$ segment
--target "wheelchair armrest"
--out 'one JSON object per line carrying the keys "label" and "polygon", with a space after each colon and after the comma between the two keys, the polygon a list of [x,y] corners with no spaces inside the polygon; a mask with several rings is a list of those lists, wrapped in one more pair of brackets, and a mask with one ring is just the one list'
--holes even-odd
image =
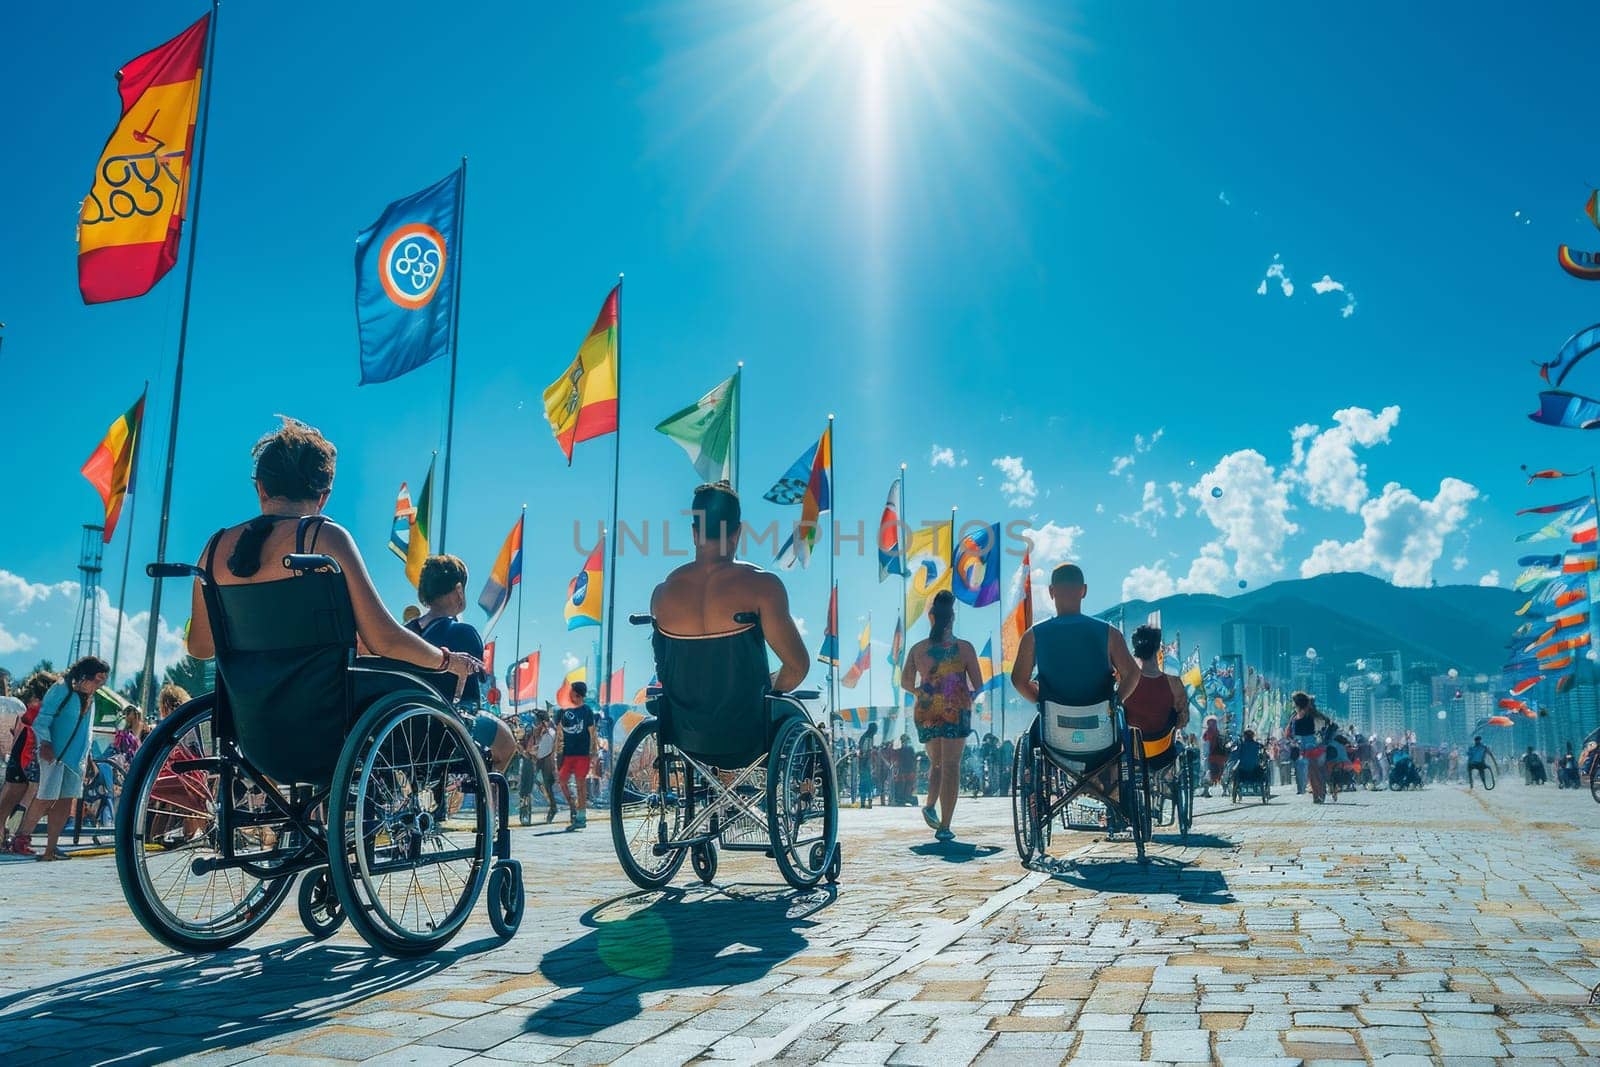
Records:
{"label": "wheelchair armrest", "polygon": [[760,617],[759,612],[749,611],[743,611],[734,613],[733,620],[737,625],[753,625],[759,623]]}
{"label": "wheelchair armrest", "polygon": [[205,575],[201,568],[186,563],[176,562],[154,562],[147,565],[145,569],[147,576],[155,579],[172,578],[195,578],[203,580]]}
{"label": "wheelchair armrest", "polygon": [[653,625],[654,621],[653,616],[648,613],[633,613],[628,616],[629,623],[636,626]]}
{"label": "wheelchair armrest", "polygon": [[342,573],[340,566],[332,557],[322,554],[291,554],[283,556],[282,564],[285,569],[300,572],[312,571],[326,568],[330,569],[335,573]]}
{"label": "wheelchair armrest", "polygon": [[768,694],[769,699],[773,698],[786,697],[802,700],[815,700],[820,698],[820,691],[816,690],[793,690],[786,692],[775,692]]}

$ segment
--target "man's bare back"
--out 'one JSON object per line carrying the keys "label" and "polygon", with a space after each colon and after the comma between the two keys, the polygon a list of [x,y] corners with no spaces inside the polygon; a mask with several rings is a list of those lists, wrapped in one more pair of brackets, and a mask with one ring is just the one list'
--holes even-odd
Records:
{"label": "man's bare back", "polygon": [[760,616],[763,635],[782,665],[774,678],[774,688],[782,692],[796,688],[804,679],[809,668],[809,656],[790,612],[786,588],[777,576],[743,561],[715,558],[699,558],[674,570],[654,591],[651,610],[658,628],[667,634],[688,637],[722,634],[745,628],[734,620],[738,613],[753,612]]}

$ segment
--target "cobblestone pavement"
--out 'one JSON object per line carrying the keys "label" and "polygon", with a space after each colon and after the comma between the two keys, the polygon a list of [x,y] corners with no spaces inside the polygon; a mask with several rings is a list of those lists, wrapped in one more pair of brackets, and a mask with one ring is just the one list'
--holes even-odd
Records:
{"label": "cobblestone pavement", "polygon": [[912,809],[844,813],[845,874],[837,893],[791,894],[761,856],[724,856],[717,886],[703,888],[686,873],[672,893],[634,893],[616,866],[604,821],[577,834],[541,827],[514,832],[531,899],[519,937],[499,946],[481,915],[449,948],[421,961],[382,959],[346,929],[326,943],[311,943],[297,925],[292,899],[264,930],[236,950],[193,959],[172,955],[150,940],[126,911],[110,857],[0,864],[0,1059],[8,1063],[192,1062],[451,1064],[471,1059],[672,1065],[706,1060],[913,1064],[1106,1062],[1600,1062],[1600,1009],[1587,1004],[1600,975],[1600,808],[1584,794],[1508,784],[1489,795],[1438,785],[1418,794],[1361,794],[1319,808],[1292,794],[1264,806],[1205,800],[1188,846],[1161,834],[1147,870],[1136,867],[1130,845],[1059,833],[1055,870],[1024,872],[1012,852],[1008,803],[963,800],[956,821],[965,841],[939,848]]}

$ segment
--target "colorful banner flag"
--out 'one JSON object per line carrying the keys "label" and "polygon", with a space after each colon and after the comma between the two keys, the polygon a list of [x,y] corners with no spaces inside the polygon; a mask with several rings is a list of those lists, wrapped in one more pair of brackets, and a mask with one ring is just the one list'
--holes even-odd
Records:
{"label": "colorful banner flag", "polygon": [[103,543],[111,543],[126,495],[132,486],[133,466],[146,398],[142,395],[134,404],[111,424],[104,437],[79,470],[101,497],[104,508]]}
{"label": "colorful banner flag", "polygon": [[1570,551],[1564,554],[1562,561],[1562,572],[1566,574],[1573,574],[1593,572],[1597,569],[1597,562],[1600,562],[1593,550],[1585,552]]}
{"label": "colorful banner flag", "polygon": [[678,443],[685,450],[698,476],[705,482],[725,481],[736,485],[737,475],[740,373],[720,383],[693,404],[669,416],[657,425],[655,429]]}
{"label": "colorful banner flag", "polygon": [[562,452],[570,465],[575,444],[617,431],[619,314],[620,282],[607,296],[594,324],[567,370],[544,391],[543,398],[547,420]]}
{"label": "colorful banner flag", "polygon": [[[1588,473],[1588,471],[1569,473],[1554,469],[1543,469],[1528,474],[1527,482],[1529,486],[1536,480],[1562,479],[1579,476],[1579,474]],[[1527,471],[1524,465],[1523,470]]]}
{"label": "colorful banner flag", "polygon": [[649,694],[651,689],[659,687],[659,681],[657,675],[653,674],[648,684],[636,692],[632,704],[643,707],[649,698]]}
{"label": "colorful banner flag", "polygon": [[859,648],[857,657],[841,678],[841,684],[848,688],[854,688],[870,667],[871,661],[870,655],[871,625],[869,619],[859,638]]}
{"label": "colorful banner flag", "polygon": [[836,668],[839,666],[837,614],[837,584],[831,589],[823,641],[819,650],[818,661]]}
{"label": "colorful banner flag", "polygon": [[80,208],[78,231],[78,279],[83,302],[91,304],[138,297],[149,291],[176,263],[188,198],[194,141],[210,15],[205,15],[173,39],[127,63],[116,73],[122,113],[99,158],[91,187]]}
{"label": "colorful banner flag", "polygon": [[951,544],[953,522],[947,521],[915,530],[908,539],[907,562],[910,573],[908,588],[906,615],[908,630],[925,616],[929,604],[936,592],[951,589]]}
{"label": "colorful banner flag", "polygon": [[1000,555],[1000,526],[995,523],[962,535],[953,559],[953,591],[958,601],[974,607],[983,607],[998,602],[1000,595],[1001,562]]}
{"label": "colorful banner flag", "polygon": [[484,632],[491,633],[510,601],[512,591],[518,586],[522,579],[522,555],[525,515],[522,515],[513,527],[505,540],[478,601],[479,605],[488,616]]}
{"label": "colorful banner flag", "polygon": [[1021,637],[1033,624],[1033,608],[1031,588],[1031,551],[1025,551],[1016,584],[1020,585],[1019,599],[1003,621],[1001,634],[1002,650],[1002,669],[1009,673],[1013,667]]}
{"label": "colorful banner flag", "polygon": [[878,555],[880,583],[892,574],[902,576],[907,575],[905,560],[905,547],[901,542],[902,481],[898,477],[891,484],[881,517],[878,535]]}
{"label": "colorful banner flag", "polygon": [[564,612],[568,631],[585,626],[599,626],[601,622],[605,539],[603,535],[588,557],[582,570],[570,582]]}
{"label": "colorful banner flag", "polygon": [[898,670],[903,666],[905,654],[905,646],[904,619],[897,619],[896,626],[887,658],[891,667]]}
{"label": "colorful banner flag", "polygon": [[567,672],[556,694],[556,703],[558,707],[575,707],[580,703],[571,688],[574,683],[581,682],[587,683],[587,670],[585,666],[580,666]]}
{"label": "colorful banner flag", "polygon": [[870,724],[878,721],[878,710],[873,707],[841,708],[838,714],[840,719],[845,725],[859,729],[864,729]]}
{"label": "colorful banner flag", "polygon": [[357,322],[360,356],[360,385],[389,381],[448,354],[451,342],[455,297],[454,286],[456,241],[463,176],[460,168],[428,188],[389,204],[375,222],[357,236],[355,261]]}
{"label": "colorful banner flag", "polygon": [[414,587],[419,586],[422,566],[430,553],[430,536],[435,456],[430,464],[409,530],[407,541],[405,570],[408,579]]}
{"label": "colorful banner flag", "polygon": [[496,648],[496,642],[491,640],[484,643],[484,653],[482,659],[484,665],[485,673],[490,677],[491,682],[494,677],[494,664]]}
{"label": "colorful banner flag", "polygon": [[403,481],[398,492],[388,543],[389,550],[403,561],[407,559],[410,528],[416,516],[416,508],[411,500],[407,483]]}
{"label": "colorful banner flag", "polygon": [[1563,609],[1588,597],[1588,582],[1586,578],[1574,576],[1557,579],[1544,586],[1520,608],[1514,613],[1519,616],[1526,615],[1531,611],[1534,615],[1545,616]]}
{"label": "colorful banner flag", "polygon": [[996,665],[993,658],[993,637],[987,639],[983,648],[978,657],[978,662],[982,683],[978,692],[985,693],[1000,690],[1002,676],[996,669]]}
{"label": "colorful banner flag", "polygon": [[602,684],[599,699],[599,705],[603,708],[616,703],[623,703],[623,695],[625,691],[624,666],[615,669],[608,679]]}
{"label": "colorful banner flag", "polygon": [[1581,507],[1591,501],[1587,495],[1565,502],[1522,509],[1516,512],[1517,516],[1532,514],[1552,514],[1570,511]]}
{"label": "colorful banner flag", "polygon": [[795,548],[801,566],[807,566],[820,534],[820,515],[831,512],[831,479],[832,471],[831,438],[832,425],[831,420],[819,441],[806,489],[801,502],[802,508],[800,522],[795,534]]}
{"label": "colorful banner flag", "polygon": [[1547,382],[1559,387],[1566,376],[1577,363],[1593,352],[1600,349],[1600,324],[1595,324],[1578,331],[1565,341],[1554,358],[1538,365],[1541,378]]}
{"label": "colorful banner flag", "polygon": [[513,665],[508,681],[508,689],[512,695],[510,701],[513,706],[517,706],[538,703],[538,697],[541,653],[536,651]]}
{"label": "colorful banner flag", "polygon": [[1561,390],[1552,390],[1539,393],[1540,408],[1527,416],[1532,422],[1553,427],[1586,430],[1600,429],[1600,400]]}
{"label": "colorful banner flag", "polygon": [[1579,504],[1553,515],[1540,529],[1518,535],[1514,539],[1515,543],[1528,543],[1561,538],[1569,535],[1579,527],[1587,524],[1592,526],[1596,515],[1593,500],[1586,499]]}
{"label": "colorful banner flag", "polygon": [[800,503],[809,484],[818,444],[813,442],[788,469],[784,474],[764,495],[764,499],[776,504],[789,505]]}

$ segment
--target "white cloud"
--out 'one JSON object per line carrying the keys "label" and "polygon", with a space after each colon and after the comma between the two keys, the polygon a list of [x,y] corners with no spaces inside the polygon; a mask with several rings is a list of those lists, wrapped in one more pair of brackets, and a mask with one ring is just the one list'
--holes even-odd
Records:
{"label": "white cloud", "polygon": [[1112,476],[1119,476],[1130,467],[1134,465],[1135,459],[1134,455],[1114,456],[1111,467],[1108,473]]}
{"label": "white cloud", "polygon": [[1361,539],[1351,542],[1323,540],[1300,566],[1302,578],[1336,571],[1364,571],[1388,578],[1397,586],[1418,587],[1431,584],[1433,567],[1442,556],[1445,538],[1461,527],[1467,517],[1469,503],[1480,495],[1476,487],[1459,479],[1446,477],[1432,500],[1424,500],[1397,483],[1388,483],[1380,496],[1365,503],[1360,509],[1365,528]]}
{"label": "white cloud", "polygon": [[[47,659],[63,667],[70,653],[80,600],[76,582],[39,583],[0,568],[0,654],[14,656],[26,655],[28,663],[14,661],[9,665],[15,674],[27,669],[37,659]],[[121,643],[117,654],[118,680],[125,680],[143,665],[149,619],[148,610],[127,615],[121,621]],[[107,589],[98,591],[98,653],[110,661],[118,632],[118,616]],[[168,625],[163,617],[158,629],[155,661],[158,674],[185,656],[181,631]]]}
{"label": "white cloud", "polygon": [[1132,451],[1128,454],[1114,457],[1109,472],[1111,476],[1119,476],[1135,465],[1138,456],[1151,452],[1164,434],[1164,427],[1160,427],[1147,438],[1142,434],[1135,435]]}
{"label": "white cloud", "polygon": [[1275,281],[1285,297],[1292,297],[1295,290],[1292,280],[1287,273],[1286,268],[1280,259],[1280,255],[1275,253],[1256,291],[1260,295],[1267,295],[1269,283]]}
{"label": "white cloud", "polygon": [[1135,600],[1154,601],[1176,594],[1176,586],[1174,580],[1166,570],[1164,561],[1158,561],[1152,566],[1137,565],[1124,579],[1121,588],[1121,600],[1125,602]]}
{"label": "white cloud", "polygon": [[805,619],[801,617],[795,617],[795,621],[798,632],[803,637],[808,636],[808,632]]}
{"label": "white cloud", "polygon": [[582,659],[573,653],[568,652],[563,655],[563,668],[564,672],[569,673],[583,664]]}
{"label": "white cloud", "polygon": [[1188,574],[1175,579],[1166,571],[1166,561],[1158,561],[1152,565],[1135,567],[1122,583],[1122,597],[1124,601],[1133,599],[1154,600],[1176,594],[1219,593],[1229,577],[1230,571],[1220,542],[1211,542],[1202,547],[1200,555],[1191,562]]}
{"label": "white cloud", "polygon": [[1138,511],[1132,514],[1119,515],[1119,520],[1131,524],[1153,536],[1157,535],[1159,521],[1168,517],[1165,502],[1155,481],[1146,481],[1144,484],[1141,505]]}
{"label": "white cloud", "polygon": [[1341,283],[1332,279],[1329,275],[1325,274],[1321,280],[1312,283],[1312,287],[1315,292],[1320,295],[1330,292],[1335,291],[1341,292],[1345,291],[1345,286]]}
{"label": "white cloud", "polygon": [[1186,494],[1185,486],[1181,482],[1171,481],[1166,485],[1172,497],[1174,518],[1182,518],[1187,514],[1188,508],[1185,498]]}
{"label": "white cloud", "polygon": [[1219,191],[1218,199],[1221,204],[1225,206],[1231,206],[1231,202],[1224,191]]}
{"label": "white cloud", "polygon": [[1451,566],[1454,571],[1459,572],[1465,570],[1469,565],[1469,558],[1463,553],[1458,553],[1452,560]]}
{"label": "white cloud", "polygon": [[1485,587],[1498,587],[1500,584],[1500,572],[1496,569],[1492,569],[1479,579],[1478,584]]}
{"label": "white cloud", "polygon": [[1188,491],[1198,509],[1222,535],[1215,544],[1220,552],[1224,549],[1235,554],[1231,572],[1238,578],[1248,580],[1273,577],[1284,569],[1280,554],[1287,538],[1300,528],[1286,517],[1290,509],[1288,478],[1280,478],[1275,469],[1256,450],[1241,450],[1225,456]]}
{"label": "white cloud", "polygon": [[[1031,579],[1035,619],[1049,618],[1055,611],[1048,595],[1049,573],[1060,563],[1073,561],[1077,558],[1076,544],[1085,532],[1082,527],[1075,525],[1061,525],[1048,520],[1043,525],[1023,530],[1022,537],[1030,543]],[[1011,578],[1008,602],[1014,601],[1020,593],[1020,567]]]}
{"label": "white cloud", "polygon": [[1371,495],[1365,480],[1366,466],[1358,462],[1355,455],[1355,447],[1369,448],[1389,442],[1390,431],[1399,423],[1401,408],[1391,404],[1375,414],[1367,408],[1351,407],[1334,412],[1335,425],[1324,432],[1312,425],[1297,426],[1292,432],[1293,460],[1296,476],[1303,481],[1308,500],[1317,507],[1341,509],[1354,515]]}
{"label": "white cloud", "polygon": [[1027,507],[1033,504],[1037,496],[1037,490],[1032,472],[1024,466],[1022,456],[1003,456],[992,461],[992,465],[1000,470],[1005,476],[1000,488],[1008,504],[1015,507]]}
{"label": "white cloud", "polygon": [[956,455],[952,448],[944,447],[934,444],[931,450],[930,463],[931,467],[936,468],[942,466],[953,468],[957,466]]}
{"label": "white cloud", "polygon": [[1103,514],[1105,510],[1103,503],[1096,503],[1095,510],[1096,514]]}

